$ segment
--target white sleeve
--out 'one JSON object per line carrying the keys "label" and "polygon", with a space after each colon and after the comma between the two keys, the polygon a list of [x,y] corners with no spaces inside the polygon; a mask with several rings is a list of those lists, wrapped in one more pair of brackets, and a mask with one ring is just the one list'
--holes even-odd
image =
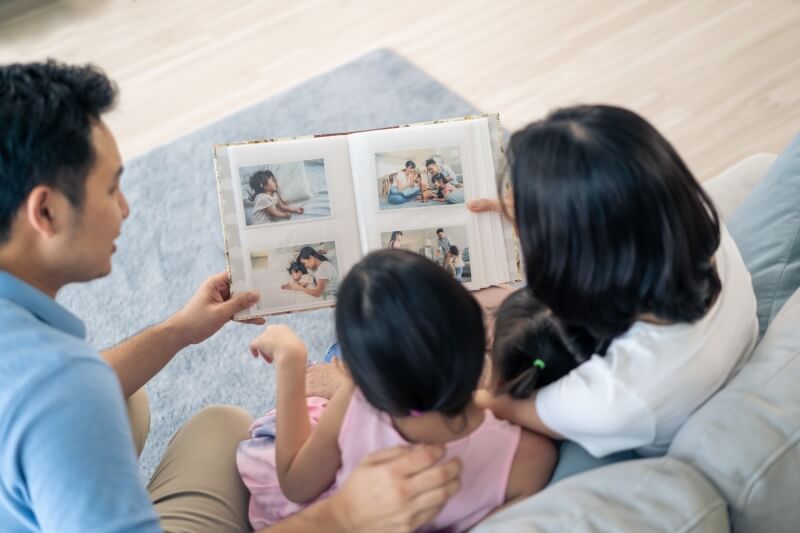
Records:
{"label": "white sleeve", "polygon": [[258,194],[254,200],[254,211],[258,211],[266,209],[271,207],[274,205],[274,201],[271,195],[262,193]]}
{"label": "white sleeve", "polygon": [[651,444],[655,436],[655,418],[651,410],[614,377],[608,363],[603,357],[596,355],[559,380],[539,390],[536,396],[536,407],[538,416],[547,427],[583,447],[595,457],[601,457],[620,451],[634,449]]}

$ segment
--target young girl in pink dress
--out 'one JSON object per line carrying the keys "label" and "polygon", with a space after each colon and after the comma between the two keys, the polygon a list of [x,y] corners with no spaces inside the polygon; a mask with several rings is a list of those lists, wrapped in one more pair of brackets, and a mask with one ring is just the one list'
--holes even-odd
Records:
{"label": "young girl in pink dress", "polygon": [[[485,337],[480,306],[462,286],[435,263],[410,251],[383,250],[372,253],[352,268],[340,286],[336,311],[336,332],[349,378],[336,392],[320,415],[319,402],[305,399],[306,346],[287,326],[270,326],[250,344],[253,352],[276,366],[278,388],[274,447],[261,447],[263,471],[253,472],[240,462],[240,469],[252,495],[250,511],[251,524],[257,528],[275,523],[336,488],[368,453],[391,446],[439,443],[447,446],[446,458],[459,457],[463,465],[460,490],[423,531],[464,531],[503,505],[527,497],[545,486],[553,470],[556,455],[553,444],[547,439],[495,418],[489,410],[479,408],[472,399],[484,365]],[[314,428],[309,420],[309,411],[318,421]]]}

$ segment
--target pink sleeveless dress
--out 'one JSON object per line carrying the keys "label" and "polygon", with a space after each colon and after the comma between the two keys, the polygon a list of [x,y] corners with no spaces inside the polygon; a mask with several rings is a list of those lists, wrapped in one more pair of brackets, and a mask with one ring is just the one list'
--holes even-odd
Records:
{"label": "pink sleeveless dress", "polygon": [[[520,428],[495,418],[491,411],[486,410],[483,423],[467,436],[446,444],[446,458],[459,457],[462,463],[461,489],[446,505],[434,521],[418,530],[422,532],[440,531],[455,532],[467,530],[504,502],[511,468],[521,434]],[[410,444],[395,430],[390,416],[372,407],[357,389],[350,402],[339,433],[338,443],[342,454],[342,465],[332,486],[320,498],[328,496],[338,486],[342,484],[367,454],[389,447]],[[273,524],[305,507],[288,501],[280,492],[274,462],[274,446],[272,446],[269,460],[261,463],[263,468],[258,474],[242,472],[245,483],[251,491],[250,518],[252,525],[257,528]]]}

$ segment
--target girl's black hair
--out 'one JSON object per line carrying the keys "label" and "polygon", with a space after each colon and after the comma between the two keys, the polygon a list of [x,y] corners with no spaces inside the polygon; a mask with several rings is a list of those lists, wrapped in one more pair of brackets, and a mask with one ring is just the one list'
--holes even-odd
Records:
{"label": "girl's black hair", "polygon": [[352,268],[340,285],[335,313],[337,335],[343,359],[355,383],[372,406],[393,416],[406,416],[412,411],[428,412],[435,411],[447,416],[461,414],[471,400],[479,381],[484,363],[485,338],[481,308],[469,292],[435,262],[412,252],[395,249],[384,249],[369,254]]}
{"label": "girl's black hair", "polygon": [[392,245],[392,243],[396,242],[398,236],[402,236],[404,232],[397,230],[393,231],[392,231],[390,239],[389,244]]}
{"label": "girl's black hair", "polygon": [[587,328],[599,337],[613,337],[626,331],[641,314],[649,313],[670,322],[692,322],[702,318],[721,290],[721,284],[712,258],[720,242],[720,221],[711,200],[667,140],[643,118],[629,110],[608,106],[579,106],[558,110],[512,135],[509,148],[510,168],[516,217],[529,287],[535,295],[567,323]]}
{"label": "girl's black hair", "polygon": [[249,180],[249,184],[251,191],[249,194],[249,200],[254,201],[256,196],[260,193],[266,192],[265,191],[266,184],[269,179],[275,179],[274,174],[269,170],[261,170],[254,173]]}
{"label": "girl's black hair", "polygon": [[602,349],[602,344],[585,330],[581,328],[569,327],[556,317],[548,307],[534,297],[530,290],[524,288],[516,291],[503,301],[495,314],[495,329],[492,350],[492,366],[498,392],[505,393],[516,399],[528,398],[537,390],[563,377],[580,364]]}
{"label": "girl's black hair", "polygon": [[309,257],[313,257],[321,261],[328,261],[328,258],[321,254],[312,247],[306,246],[301,249],[298,254],[297,259],[298,264],[302,260],[308,259]]}
{"label": "girl's black hair", "polygon": [[416,169],[416,165],[414,161],[410,160],[407,160],[409,161],[406,161],[404,169],[405,168],[409,168]]}
{"label": "girl's black hair", "polygon": [[287,269],[288,273],[291,274],[294,272],[299,272],[305,275],[309,272],[303,264],[298,261],[294,261],[290,263]]}
{"label": "girl's black hair", "polygon": [[454,256],[458,256],[460,252],[457,246],[455,245],[451,245],[449,249],[450,253],[454,255]]}
{"label": "girl's black hair", "polygon": [[431,181],[433,183],[440,181],[444,183],[448,182],[442,173],[436,173],[436,174],[432,176]]}

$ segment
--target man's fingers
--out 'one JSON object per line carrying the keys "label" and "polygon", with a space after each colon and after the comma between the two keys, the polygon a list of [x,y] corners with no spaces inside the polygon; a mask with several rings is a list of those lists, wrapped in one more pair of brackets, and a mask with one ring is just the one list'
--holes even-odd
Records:
{"label": "man's fingers", "polygon": [[254,291],[252,292],[242,292],[236,294],[222,304],[226,311],[226,315],[232,316],[239,312],[248,308],[258,302],[260,294]]}
{"label": "man's fingers", "polygon": [[503,213],[501,202],[497,199],[487,199],[479,199],[469,202],[468,207],[471,211],[476,212],[494,212]]}
{"label": "man's fingers", "polygon": [[454,458],[443,463],[422,471],[408,479],[407,487],[410,493],[414,495],[421,495],[427,492],[438,488],[447,486],[455,480],[457,481],[461,472],[461,464],[459,458]]}
{"label": "man's fingers", "polygon": [[410,477],[429,467],[441,459],[444,455],[444,448],[441,446],[415,446],[407,453],[395,459],[392,466],[395,472],[406,477]]}
{"label": "man's fingers", "polygon": [[362,465],[377,465],[392,461],[411,452],[411,448],[404,446],[394,446],[396,447],[387,448],[374,452],[366,456],[362,461]]}
{"label": "man's fingers", "polygon": [[412,519],[409,525],[414,530],[433,519],[441,510],[444,506],[460,489],[460,480],[454,479],[445,485],[426,492],[422,494],[410,502],[408,510],[412,513]]}

